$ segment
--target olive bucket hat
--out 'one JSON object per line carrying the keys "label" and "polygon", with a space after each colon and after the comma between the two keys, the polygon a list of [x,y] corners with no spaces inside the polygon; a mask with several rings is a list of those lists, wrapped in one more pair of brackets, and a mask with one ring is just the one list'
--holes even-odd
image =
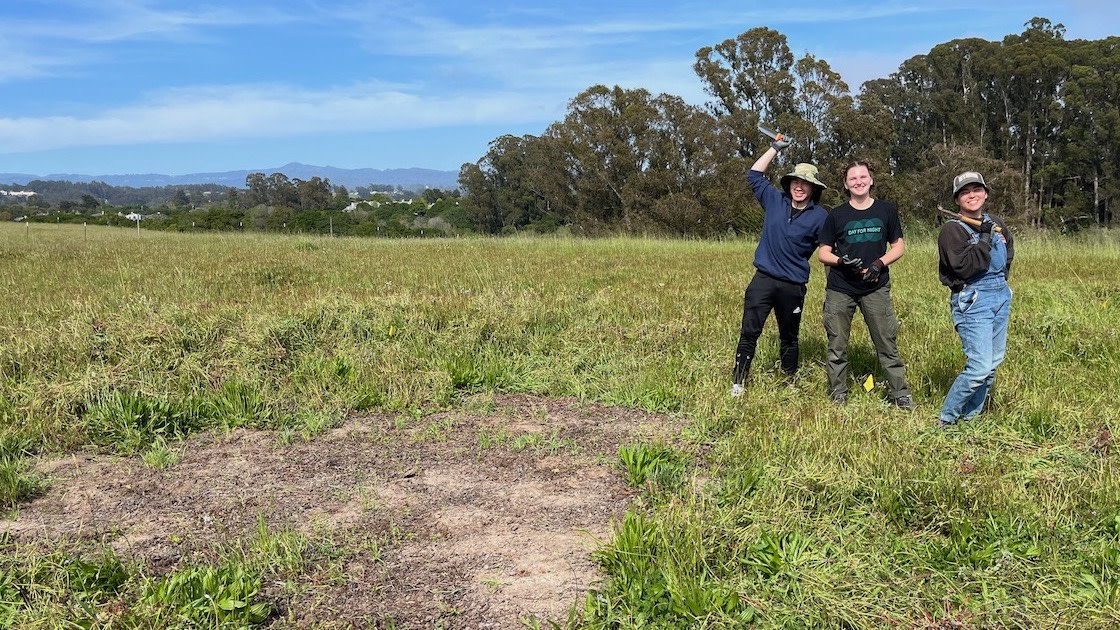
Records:
{"label": "olive bucket hat", "polygon": [[812,197],[814,201],[819,201],[822,191],[828,187],[819,180],[817,167],[809,163],[798,163],[791,172],[781,177],[780,182],[781,187],[788,195],[789,191],[790,180],[797,178],[808,182],[817,187]]}

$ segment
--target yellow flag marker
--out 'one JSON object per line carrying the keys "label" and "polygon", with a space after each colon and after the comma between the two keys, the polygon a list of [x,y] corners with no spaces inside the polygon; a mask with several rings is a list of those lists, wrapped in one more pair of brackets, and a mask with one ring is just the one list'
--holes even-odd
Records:
{"label": "yellow flag marker", "polygon": [[391,337],[394,335],[395,331],[395,327],[392,325],[391,324],[389,331],[388,336]]}
{"label": "yellow flag marker", "polygon": [[874,380],[873,375],[869,375],[863,384],[864,390],[870,392],[874,388],[875,384]]}

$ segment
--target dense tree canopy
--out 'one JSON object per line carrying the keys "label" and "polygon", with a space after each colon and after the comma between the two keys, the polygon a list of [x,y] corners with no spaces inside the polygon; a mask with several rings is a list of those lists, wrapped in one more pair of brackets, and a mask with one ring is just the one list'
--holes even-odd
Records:
{"label": "dense tree canopy", "polygon": [[997,42],[968,38],[950,41],[903,62],[891,76],[866,82],[857,96],[826,61],[809,54],[795,59],[783,34],[767,28],[755,28],[696,53],[695,71],[711,101],[694,107],[673,95],[595,85],[571,99],[566,116],[538,136],[498,137],[479,161],[462,165],[459,179],[477,230],[490,233],[526,229],[549,231],[563,226],[575,233],[621,232],[702,235],[758,229],[759,210],[745,183],[745,171],[770,141],[756,130],[761,123],[778,129],[795,140],[774,171],[804,160],[817,163],[830,190],[824,200],[828,205],[841,202],[840,169],[852,158],[870,159],[876,166],[877,195],[897,202],[907,222],[935,224],[937,205],[951,205],[949,183],[956,172],[970,168],[984,172],[995,191],[992,203],[1012,221],[1059,229],[1111,224],[1111,207],[1120,189],[1116,174],[1120,161],[1120,38],[1066,41],[1064,26],[1037,16],[1024,25],[1025,31]]}

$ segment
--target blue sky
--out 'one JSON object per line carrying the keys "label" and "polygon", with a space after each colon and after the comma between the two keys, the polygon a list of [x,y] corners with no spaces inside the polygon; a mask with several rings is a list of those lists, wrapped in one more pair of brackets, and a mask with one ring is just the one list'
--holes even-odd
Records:
{"label": "blue sky", "polygon": [[795,57],[809,53],[828,62],[856,92],[863,80],[887,76],[904,60],[957,37],[995,39],[1021,32],[1026,21],[1037,15],[1066,26],[1066,39],[1096,39],[1120,34],[1120,11],[1112,1],[1019,1],[794,3],[735,1],[532,0],[481,2],[465,0],[4,0],[0,13],[0,172],[36,174],[179,174],[276,167],[291,162],[347,168],[428,168],[452,171],[485,155],[490,141],[503,134],[540,134],[550,123],[562,119],[569,99],[596,83],[675,94],[697,104],[706,98],[692,68],[695,51],[763,25],[785,33]]}

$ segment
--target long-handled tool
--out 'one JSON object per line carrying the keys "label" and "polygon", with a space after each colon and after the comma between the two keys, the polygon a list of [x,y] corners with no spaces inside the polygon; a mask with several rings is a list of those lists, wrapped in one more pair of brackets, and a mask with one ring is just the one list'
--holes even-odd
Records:
{"label": "long-handled tool", "polygon": [[[983,220],[965,216],[961,214],[947,210],[939,204],[937,208],[943,215],[965,222],[975,227],[979,227]],[[992,227],[994,232],[1002,232],[1001,228],[997,225]]]}

